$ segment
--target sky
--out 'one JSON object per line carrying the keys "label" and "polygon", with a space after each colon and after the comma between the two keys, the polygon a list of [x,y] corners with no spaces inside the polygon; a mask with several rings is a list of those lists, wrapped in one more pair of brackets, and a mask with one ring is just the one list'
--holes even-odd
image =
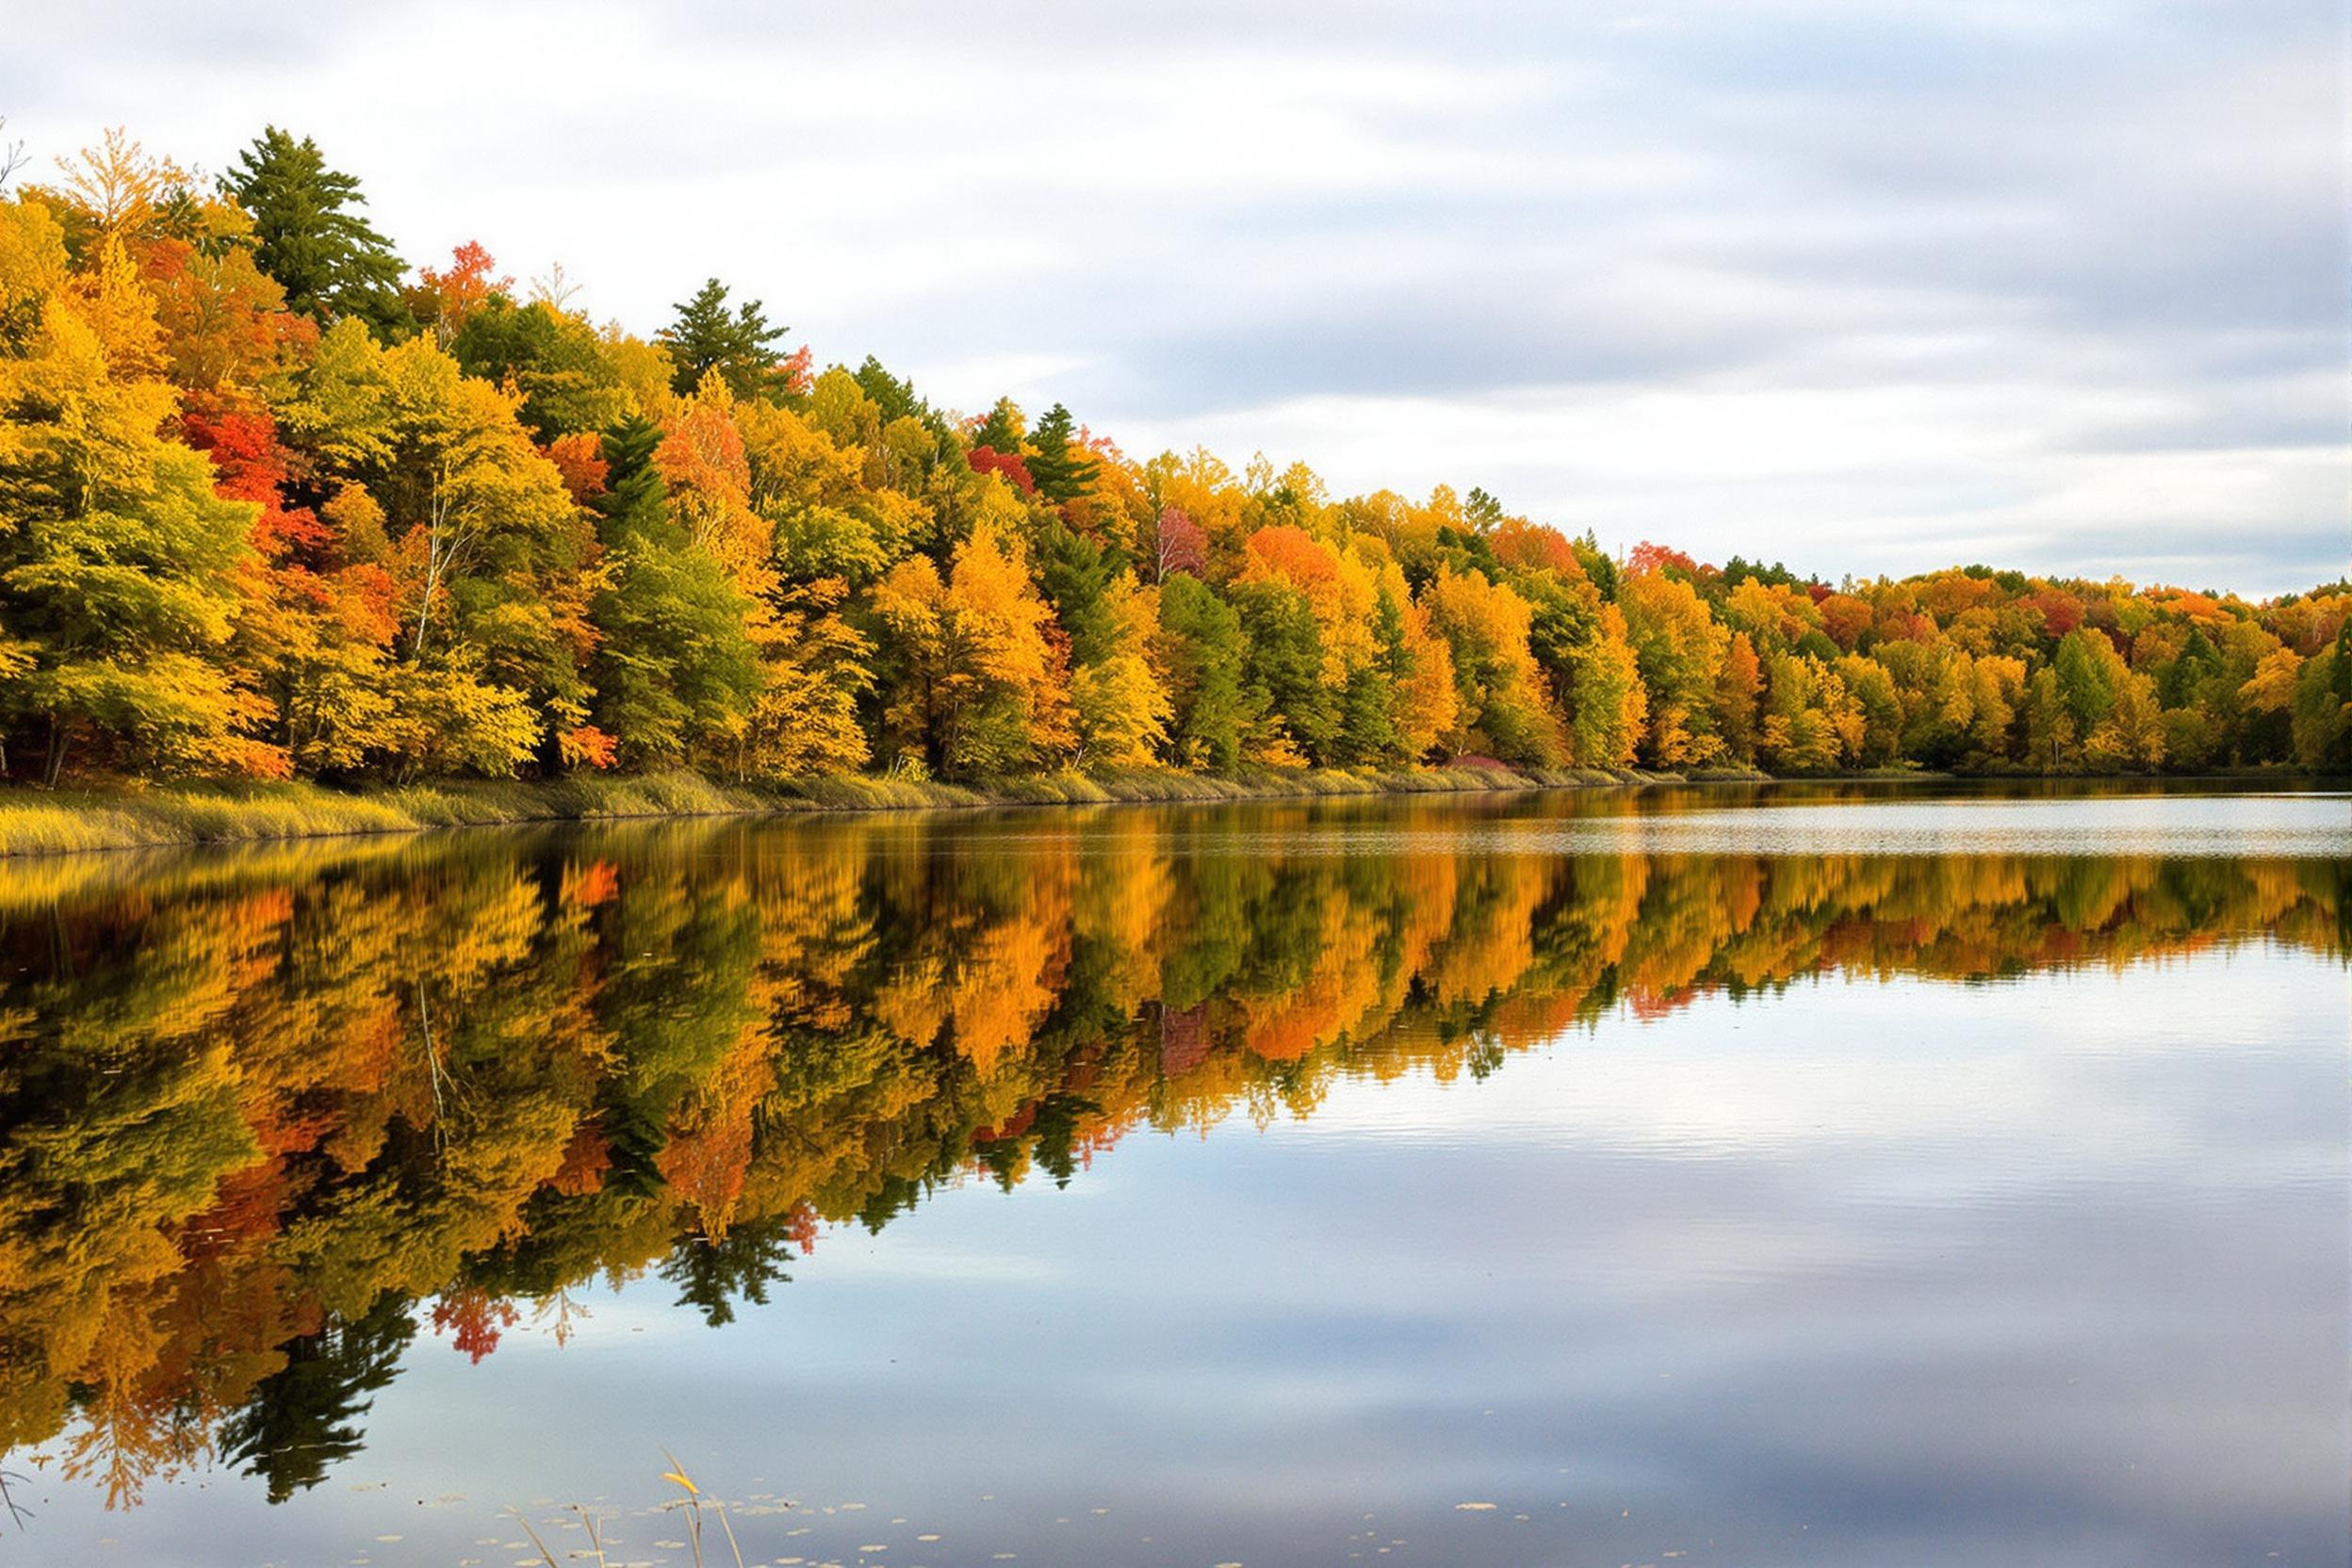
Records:
{"label": "sky", "polygon": [[939,406],[977,412],[1007,393],[1034,413],[1057,400],[1135,456],[1204,445],[1238,468],[1254,453],[1314,466],[1333,495],[1482,485],[1511,509],[1622,548],[1651,538],[1717,562],[1736,553],[1838,580],[1971,563],[2271,595],[2341,577],[2352,557],[2346,11],[2336,0],[1688,0],[1678,3],[910,4],[253,5],[142,3],[21,7],[0,55],[0,116],[39,168],[122,123],[151,149],[217,172],[268,122],[314,137],[412,263],[478,238],[520,280],[562,263],[589,312],[650,335],[707,275],[758,299],[825,364],[877,356]]}

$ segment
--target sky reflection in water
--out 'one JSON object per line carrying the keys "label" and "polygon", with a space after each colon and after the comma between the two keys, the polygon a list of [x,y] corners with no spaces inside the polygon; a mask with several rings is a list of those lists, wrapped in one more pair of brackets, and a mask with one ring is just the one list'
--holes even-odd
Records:
{"label": "sky reflection in water", "polygon": [[[0,1380],[24,1538],[43,1562],[508,1562],[529,1554],[502,1506],[610,1505],[615,1561],[685,1560],[660,1502],[660,1445],[738,1506],[747,1559],[882,1563],[1056,1562],[2182,1562],[2345,1560],[2347,1250],[2344,926],[2352,822],[2343,796],[1890,800],[1785,792],[1761,808],[1692,793],[1639,797],[1052,813],[469,839],[7,873]],[[1968,819],[1971,854],[1936,853]],[[2186,858],[2140,852],[2169,830]]]}

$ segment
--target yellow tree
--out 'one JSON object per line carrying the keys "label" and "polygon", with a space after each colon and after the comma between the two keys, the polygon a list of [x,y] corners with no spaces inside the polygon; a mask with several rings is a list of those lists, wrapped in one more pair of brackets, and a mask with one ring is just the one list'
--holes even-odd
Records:
{"label": "yellow tree", "polygon": [[1104,591],[1104,607],[1112,627],[1111,654],[1079,668],[1071,684],[1071,702],[1084,762],[1114,767],[1149,765],[1156,760],[1174,710],[1164,679],[1150,666],[1149,656],[1159,641],[1158,591],[1139,584],[1132,573],[1121,573]]}
{"label": "yellow tree", "polygon": [[1078,741],[1067,694],[1067,659],[1048,606],[1030,580],[1025,551],[1006,514],[1021,514],[1000,480],[990,479],[994,501],[984,505],[970,535],[957,547],[946,579],[923,556],[903,559],[876,587],[873,605],[888,634],[891,659],[885,673],[887,734],[903,755],[917,754],[931,769],[966,776],[997,774],[1065,759]]}
{"label": "yellow tree", "polygon": [[1564,760],[1563,736],[1528,644],[1531,615],[1526,601],[1476,568],[1459,575],[1443,565],[1425,591],[1423,601],[1432,625],[1449,646],[1460,704],[1455,727],[1442,739],[1456,751],[1493,755],[1502,760],[1531,765],[1554,765]]}
{"label": "yellow tree", "polygon": [[153,374],[158,340],[152,308],[117,236],[101,241],[92,272],[76,279],[68,270],[62,231],[41,202],[20,200],[0,205],[0,707],[45,747],[41,776],[56,783],[81,735],[101,743],[112,762],[149,771],[283,773],[284,755],[248,737],[266,710],[225,661],[255,508],[214,495],[211,466],[199,454],[160,438],[156,429],[175,406],[172,388]]}
{"label": "yellow tree", "polygon": [[1713,705],[1730,637],[1686,580],[1661,567],[1628,575],[1620,586],[1619,599],[1648,697],[1647,731],[1640,748],[1643,761],[1669,768],[1706,763],[1719,756],[1722,742],[1714,731]]}

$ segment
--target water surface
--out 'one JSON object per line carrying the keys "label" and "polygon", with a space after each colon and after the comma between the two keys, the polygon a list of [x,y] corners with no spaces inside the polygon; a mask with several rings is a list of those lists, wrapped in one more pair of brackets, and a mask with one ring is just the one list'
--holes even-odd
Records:
{"label": "water surface", "polygon": [[826,1563],[2341,1563],[2348,1555],[2345,1331],[2352,1316],[2345,984],[2352,800],[2328,792],[1798,788],[657,825],[0,866],[0,1467],[20,1508],[0,1553],[29,1563],[509,1563],[534,1555],[515,1509],[563,1555],[586,1544],[567,1503],[597,1511],[613,1563],[689,1560],[662,1447],[732,1508],[748,1561]]}

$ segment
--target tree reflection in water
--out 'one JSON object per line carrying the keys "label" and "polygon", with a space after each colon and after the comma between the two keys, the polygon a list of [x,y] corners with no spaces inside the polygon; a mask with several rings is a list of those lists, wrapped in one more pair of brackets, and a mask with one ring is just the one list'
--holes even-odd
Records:
{"label": "tree reflection in water", "polygon": [[361,1447],[365,1413],[421,1326],[478,1359],[524,1321],[566,1337],[577,1285],[657,1272],[714,1327],[770,1296],[827,1223],[881,1227],[943,1182],[1071,1176],[1127,1132],[1311,1113],[1334,1075],[1491,1074],[1515,1052],[1621,1008],[1652,1018],[1710,992],[1740,997],[1822,973],[1966,982],[2268,939],[2331,956],[2347,950],[2341,860],[2032,856],[1533,853],[1480,830],[1526,806],[1382,805],[1379,834],[1336,841],[1315,806],[693,825],[302,846],[142,861],[98,856],[0,870],[0,1451],[57,1441],[66,1471],[128,1505],[148,1479],[217,1457],[286,1498]]}

